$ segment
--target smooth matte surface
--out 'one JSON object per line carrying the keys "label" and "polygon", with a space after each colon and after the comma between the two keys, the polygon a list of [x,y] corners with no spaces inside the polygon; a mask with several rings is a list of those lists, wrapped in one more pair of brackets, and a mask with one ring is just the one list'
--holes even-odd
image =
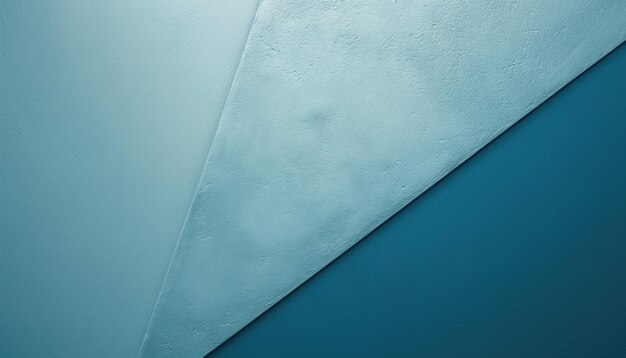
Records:
{"label": "smooth matte surface", "polygon": [[626,182],[626,45],[621,46],[392,218],[349,251],[216,350],[210,358],[273,357],[626,357]]}
{"label": "smooth matte surface", "polygon": [[258,1],[132,0],[85,1],[81,0],[0,0],[0,357],[136,357],[213,137]]}
{"label": "smooth matte surface", "polygon": [[262,2],[228,100],[172,266],[161,295],[142,351],[144,357],[199,356],[208,352],[290,292],[593,63],[622,42],[626,36],[626,2],[616,0],[457,1],[323,1],[269,0]]}

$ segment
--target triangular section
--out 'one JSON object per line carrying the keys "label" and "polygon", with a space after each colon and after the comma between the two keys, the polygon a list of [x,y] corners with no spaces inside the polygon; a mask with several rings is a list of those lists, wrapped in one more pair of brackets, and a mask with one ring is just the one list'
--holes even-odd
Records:
{"label": "triangular section", "polygon": [[262,3],[227,104],[142,352],[145,357],[178,356],[200,356],[210,351],[310,277],[625,39],[626,3],[619,1],[485,1],[470,3],[455,0],[444,2],[414,1],[364,4],[360,1],[305,3],[293,0],[277,0]]}
{"label": "triangular section", "polygon": [[543,357],[626,357],[626,348],[622,332],[626,332],[626,240],[626,166],[618,164],[626,162],[626,44],[621,45],[440,181],[333,262],[212,352],[207,358],[258,357]]}

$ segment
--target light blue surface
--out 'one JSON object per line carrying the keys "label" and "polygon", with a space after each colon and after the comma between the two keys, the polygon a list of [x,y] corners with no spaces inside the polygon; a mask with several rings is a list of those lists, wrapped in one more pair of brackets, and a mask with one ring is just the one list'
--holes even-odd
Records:
{"label": "light blue surface", "polygon": [[512,128],[349,251],[215,351],[209,358],[261,357],[626,357],[626,150],[626,45],[621,46]]}
{"label": "light blue surface", "polygon": [[181,228],[239,59],[256,8],[257,0],[217,0],[200,2],[193,0],[118,0],[96,1],[70,0],[0,0],[0,357],[97,357],[134,358],[138,351]]}
{"label": "light blue surface", "polygon": [[267,0],[261,4],[228,99],[175,256],[162,291],[142,351],[144,357],[195,357],[210,351],[310,277],[612,49],[626,38],[626,2],[621,0],[423,1],[331,1]]}

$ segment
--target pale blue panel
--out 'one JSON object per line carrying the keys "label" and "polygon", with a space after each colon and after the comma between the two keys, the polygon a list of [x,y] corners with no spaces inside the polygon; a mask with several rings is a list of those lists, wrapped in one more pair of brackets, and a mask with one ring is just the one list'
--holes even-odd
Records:
{"label": "pale blue panel", "polygon": [[177,240],[257,6],[256,0],[227,1],[112,0],[102,1],[62,0],[0,0],[0,357],[136,357]]}
{"label": "pale blue panel", "polygon": [[625,39],[626,3],[620,0],[428,1],[323,1],[269,0],[262,3],[229,98],[168,278],[161,294],[143,351],[145,357],[195,357],[211,350],[312,275]]}

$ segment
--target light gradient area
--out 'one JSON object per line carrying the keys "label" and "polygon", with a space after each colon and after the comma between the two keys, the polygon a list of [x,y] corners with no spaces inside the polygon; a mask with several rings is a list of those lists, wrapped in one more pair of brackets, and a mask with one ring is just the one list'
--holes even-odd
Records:
{"label": "light gradient area", "polygon": [[136,357],[213,136],[257,6],[256,0],[219,1],[117,1],[27,1],[0,0],[0,357]]}
{"label": "light gradient area", "polygon": [[143,351],[143,357],[190,357],[203,355],[232,335],[347,249],[625,39],[626,3],[619,0],[487,1],[323,1],[269,0],[262,2],[211,151],[170,272],[165,283]]}

